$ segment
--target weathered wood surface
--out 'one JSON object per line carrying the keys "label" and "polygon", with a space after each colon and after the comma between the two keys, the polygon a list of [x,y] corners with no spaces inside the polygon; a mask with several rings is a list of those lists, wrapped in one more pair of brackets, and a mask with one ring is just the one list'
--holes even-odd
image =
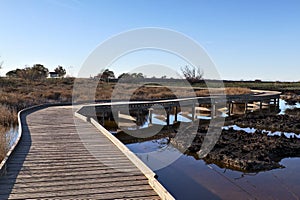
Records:
{"label": "weathered wood surface", "polygon": [[[72,107],[65,107],[50,107],[41,110],[24,113],[22,116],[22,121],[23,133],[21,141],[8,161],[6,175],[0,177],[0,199],[93,199],[118,199],[122,198],[139,199],[160,199],[148,183],[148,180],[132,162],[110,141],[95,128],[90,124],[73,117]],[[74,122],[75,121],[91,140],[99,141],[88,145],[94,145],[94,152],[102,156],[96,158],[87,151],[78,134]]]}

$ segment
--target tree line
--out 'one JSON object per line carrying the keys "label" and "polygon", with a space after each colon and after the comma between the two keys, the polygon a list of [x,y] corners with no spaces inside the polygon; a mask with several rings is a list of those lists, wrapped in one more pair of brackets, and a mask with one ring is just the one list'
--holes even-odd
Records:
{"label": "tree line", "polygon": [[[40,64],[35,64],[31,67],[26,67],[22,69],[18,69],[12,70],[6,73],[6,76],[12,78],[20,78],[28,80],[41,80],[47,78],[49,74],[49,70],[44,65]],[[66,70],[61,66],[59,66],[54,69],[54,70],[58,75],[58,77],[64,77],[66,73]]]}
{"label": "tree line", "polygon": [[[104,69],[94,77],[100,80],[108,82],[112,79],[116,79],[115,73],[112,70],[108,69]],[[146,77],[142,74],[144,73],[123,73],[116,78],[118,79],[129,80],[138,79],[142,79]]]}
{"label": "tree line", "polygon": [[[127,82],[135,81],[137,80],[146,78],[144,74],[142,73],[123,73],[116,78],[115,74],[112,70],[108,69],[103,69],[102,71],[95,76],[93,77],[95,78],[106,82],[110,82],[111,80],[118,79]],[[186,65],[186,66],[180,68],[181,72],[185,78],[185,79],[191,83],[194,83],[198,82],[203,79],[203,71],[198,67]],[[166,80],[166,76],[162,76],[161,78]]]}
{"label": "tree line", "polygon": [[[47,78],[49,74],[49,70],[44,65],[40,64],[35,64],[31,67],[26,67],[23,69],[18,69],[12,70],[6,73],[7,78],[8,77],[19,78],[30,80],[39,80]],[[180,68],[183,75],[189,82],[194,83],[202,79],[203,79],[203,73],[199,68],[192,66],[187,66],[189,65]],[[108,69],[104,69],[94,77],[94,78],[107,82],[111,82],[109,81],[116,78],[115,74],[112,70]],[[144,79],[145,75],[142,73],[123,73],[117,77],[117,79],[121,79],[127,81],[131,81],[139,79]],[[57,73],[58,77],[64,77],[66,73],[66,70],[61,66],[57,66],[53,71]],[[166,79],[166,76],[163,76],[162,79]],[[0,63],[0,69],[1,67],[1,63]]]}

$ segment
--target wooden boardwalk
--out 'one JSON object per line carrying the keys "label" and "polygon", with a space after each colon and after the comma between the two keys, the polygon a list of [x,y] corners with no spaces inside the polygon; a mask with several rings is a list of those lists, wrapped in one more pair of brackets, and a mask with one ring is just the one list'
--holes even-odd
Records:
{"label": "wooden boardwalk", "polygon": [[85,147],[77,133],[75,125],[71,106],[63,107],[50,107],[35,111],[28,111],[21,116],[22,120],[23,134],[19,144],[11,156],[7,163],[7,172],[5,176],[0,177],[0,199],[105,199],[121,199],[125,198],[136,199],[161,199],[149,185],[148,180],[140,170],[109,140],[92,125],[75,118],[76,122],[91,140],[98,141],[95,145],[96,155],[102,155],[100,159],[96,159]]}

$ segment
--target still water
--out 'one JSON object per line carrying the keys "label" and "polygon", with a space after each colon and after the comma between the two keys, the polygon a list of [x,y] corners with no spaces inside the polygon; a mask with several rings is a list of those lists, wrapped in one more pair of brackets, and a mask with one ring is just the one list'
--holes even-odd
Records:
{"label": "still water", "polygon": [[[128,148],[139,156],[150,168],[153,167],[157,175],[159,180],[176,199],[264,199],[300,199],[300,158],[284,158],[280,163],[286,168],[254,173],[248,173],[221,168],[214,164],[207,164],[202,160],[197,160],[193,157],[184,154],[170,144],[168,144],[169,138],[164,136],[164,138],[131,144],[127,144]],[[155,170],[157,166],[150,162],[148,156],[145,160],[145,155],[150,154],[154,152],[163,155],[162,157],[172,157],[177,159],[169,160],[165,167]],[[278,114],[283,114],[287,108],[300,107],[300,103],[293,106],[287,105],[281,99],[280,104],[281,112]],[[246,132],[253,132],[255,129],[248,128]],[[162,159],[158,159],[154,162],[164,162]],[[294,133],[282,133],[288,136]],[[160,123],[163,125],[165,124],[156,120],[156,123]],[[272,135],[281,133],[274,133],[266,133]],[[236,125],[234,129],[240,129]]]}
{"label": "still water", "polygon": [[9,148],[13,145],[16,140],[18,136],[18,126],[12,126],[11,129],[10,127],[6,133],[5,132],[7,144]]}
{"label": "still water", "polygon": [[[300,158],[287,158],[282,160],[280,163],[286,167],[282,169],[277,169],[269,171],[256,173],[246,173],[227,169],[223,169],[213,164],[207,164],[202,160],[196,160],[194,157],[185,155],[180,152],[175,147],[171,150],[173,154],[177,154],[180,156],[173,162],[164,168],[154,171],[158,176],[158,180],[178,199],[297,199],[300,195],[300,175],[299,170],[300,162]],[[160,151],[167,146],[167,138],[164,138],[159,140],[155,140],[127,145],[128,148],[139,155],[147,152]],[[170,148],[171,144],[167,147]]]}

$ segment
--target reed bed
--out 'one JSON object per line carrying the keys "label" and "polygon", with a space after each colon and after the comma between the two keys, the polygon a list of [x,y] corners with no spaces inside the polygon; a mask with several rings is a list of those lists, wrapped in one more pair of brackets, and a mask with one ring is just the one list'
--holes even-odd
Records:
{"label": "reed bed", "polygon": [[0,163],[3,160],[6,155],[8,148],[8,144],[5,132],[9,129],[3,126],[0,126]]}

